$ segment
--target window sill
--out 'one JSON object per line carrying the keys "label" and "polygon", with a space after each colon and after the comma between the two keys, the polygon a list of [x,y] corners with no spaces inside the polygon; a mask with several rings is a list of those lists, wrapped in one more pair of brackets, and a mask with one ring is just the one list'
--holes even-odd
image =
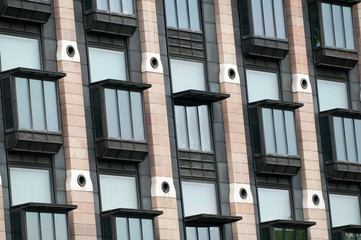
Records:
{"label": "window sill", "polygon": [[174,103],[177,105],[188,106],[193,106],[208,105],[215,102],[224,100],[225,99],[230,97],[230,95],[229,94],[225,94],[213,92],[203,91],[191,89],[180,92],[175,93],[172,95]]}
{"label": "window sill", "polygon": [[131,15],[123,15],[100,11],[94,10],[85,14],[85,20],[84,24],[87,31],[91,31],[116,35],[119,35],[127,37],[131,37],[134,33],[138,26],[136,17]]}
{"label": "window sill", "polygon": [[346,69],[350,70],[354,68],[358,61],[358,56],[356,51],[354,50],[337,49],[333,48],[324,47],[314,48],[314,59],[315,65],[320,66],[334,67]]}
{"label": "window sill", "polygon": [[256,154],[254,155],[255,167],[255,172],[258,173],[273,174],[291,176],[296,176],[299,171],[301,167],[301,161],[299,157],[297,156],[285,156],[265,154]]}
{"label": "window sill", "polygon": [[242,42],[243,46],[243,51],[245,55],[257,56],[277,59],[281,60],[285,58],[289,51],[289,44],[287,40],[288,39],[272,39],[264,37],[258,36],[251,36],[249,37],[244,37]]}
{"label": "window sill", "polygon": [[48,21],[52,13],[52,7],[50,2],[40,1],[34,1],[12,0],[8,0],[6,1],[2,1],[0,12],[1,13],[1,17],[37,23],[44,24]]}
{"label": "window sill", "polygon": [[186,226],[197,227],[206,227],[219,226],[225,224],[236,222],[242,220],[242,217],[234,216],[212,215],[214,214],[197,214],[199,215],[195,215],[189,216],[184,218]]}

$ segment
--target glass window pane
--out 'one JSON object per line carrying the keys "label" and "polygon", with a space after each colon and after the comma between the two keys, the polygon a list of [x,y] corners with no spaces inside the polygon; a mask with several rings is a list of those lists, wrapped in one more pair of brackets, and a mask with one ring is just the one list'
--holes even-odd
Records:
{"label": "glass window pane", "polygon": [[348,109],[348,99],[346,83],[322,80],[317,80],[318,96],[320,111],[325,111],[331,109],[337,108],[341,108]]}
{"label": "glass window pane", "polygon": [[166,16],[167,26],[170,27],[178,27],[177,20],[176,10],[175,5],[175,0],[166,0],[168,1],[164,1],[165,7]]}
{"label": "glass window pane", "polygon": [[121,0],[109,0],[110,10],[110,12],[118,13],[122,13],[121,6]]}
{"label": "glass window pane", "polygon": [[131,113],[131,109],[129,95],[130,93],[127,91],[119,90],[117,91],[118,95],[118,99],[119,115],[120,122],[121,138],[126,139],[132,139],[133,137],[132,128],[133,130],[132,124]]}
{"label": "glass window pane", "polygon": [[54,131],[58,132],[59,130],[59,121],[58,110],[57,95],[56,86],[55,82],[45,81],[43,81],[44,87],[45,107],[46,114],[47,130],[50,131]]}
{"label": "glass window pane", "polygon": [[119,123],[118,114],[118,110],[117,99],[116,90],[112,89],[104,89],[105,97],[106,116],[108,132],[108,136],[111,137],[116,138],[120,138]]}
{"label": "glass window pane", "polygon": [[133,1],[131,0],[122,0],[123,6],[123,14],[130,15],[134,15]]}
{"label": "glass window pane", "polygon": [[355,124],[355,129],[356,143],[358,155],[358,162],[361,163],[361,120],[357,119],[354,120]]}
{"label": "glass window pane", "polygon": [[346,139],[347,158],[348,161],[351,162],[357,162],[356,142],[355,139],[355,132],[353,120],[354,119],[344,118],[345,140]]}
{"label": "glass window pane", "polygon": [[100,10],[108,11],[109,10],[108,1],[109,0],[97,0],[97,9]]}
{"label": "glass window pane", "polygon": [[287,155],[288,154],[287,147],[286,138],[285,125],[283,112],[284,111],[275,109],[273,110],[274,118],[274,124],[276,139],[277,150],[277,154]]}
{"label": "glass window pane", "polygon": [[24,203],[32,202],[43,203],[51,203],[52,199],[50,179],[50,173],[48,170],[44,170],[24,168],[10,168],[11,193],[12,201],[12,206]]}
{"label": "glass window pane", "polygon": [[140,92],[130,92],[131,101],[131,105],[132,115],[133,125],[134,139],[137,140],[145,140],[144,120],[142,96]]}
{"label": "glass window pane", "polygon": [[173,92],[178,92],[191,89],[200,90],[206,90],[205,84],[204,67],[203,63],[196,62],[186,61],[172,59],[170,60],[171,68],[171,73]]}
{"label": "glass window pane", "polygon": [[342,11],[341,6],[337,5],[332,5],[333,18],[334,26],[336,42],[336,47],[339,48],[345,48],[344,29],[342,14]]}
{"label": "glass window pane", "polygon": [[284,39],[286,39],[285,24],[283,0],[274,0],[274,6],[275,18],[276,28],[277,38]]}
{"label": "glass window pane", "polygon": [[343,6],[342,9],[343,13],[344,27],[345,31],[346,47],[348,49],[355,49],[355,45],[354,36],[352,14],[351,7],[347,7]]}
{"label": "glass window pane", "polygon": [[127,218],[123,218],[117,217],[116,220],[116,228],[117,240],[129,240],[128,220]]}
{"label": "glass window pane", "polygon": [[220,228],[218,227],[211,227],[209,228],[210,234],[210,239],[213,240],[221,240],[220,232]]}
{"label": "glass window pane", "polygon": [[16,88],[17,104],[18,114],[19,128],[27,129],[31,129],[32,127],[32,122],[30,108],[31,110],[30,103],[30,99],[29,90],[28,79],[22,78],[16,78]]}
{"label": "glass window pane", "polygon": [[130,236],[130,240],[142,240],[140,220],[141,219],[129,218],[129,232],[131,233]]}
{"label": "glass window pane", "polygon": [[198,239],[205,240],[209,240],[209,238],[208,227],[199,227],[197,228],[198,232]]}
{"label": "glass window pane", "polygon": [[285,123],[287,138],[288,155],[292,155],[296,156],[298,155],[297,138],[296,128],[295,123],[294,112],[290,111],[284,111],[285,119]]}
{"label": "glass window pane", "polygon": [[178,19],[179,28],[188,29],[189,29],[189,25],[188,12],[187,4],[186,0],[176,0],[177,5],[177,9]]}
{"label": "glass window pane", "polygon": [[297,240],[307,240],[307,234],[306,230],[296,230],[297,236]]}
{"label": "glass window pane", "polygon": [[55,224],[55,228],[56,240],[68,240],[68,235],[67,222],[67,218],[66,214],[56,214],[55,212],[54,216]]}
{"label": "glass window pane", "polygon": [[330,4],[322,3],[321,2],[322,18],[324,32],[325,44],[327,46],[334,47],[335,45],[334,38],[333,19],[332,20],[331,6]]}
{"label": "glass window pane", "polygon": [[142,219],[142,226],[143,240],[147,239],[148,240],[154,240],[153,224],[153,220],[151,219]]}
{"label": "glass window pane", "polygon": [[295,230],[293,229],[285,229],[286,237],[287,240],[296,240]]}
{"label": "glass window pane", "polygon": [[182,190],[183,202],[184,212],[185,216],[189,216],[204,213],[213,214],[217,214],[218,211],[216,199],[216,188],[215,184],[188,182],[182,181]]}
{"label": "glass window pane", "polygon": [[330,206],[332,225],[332,227],[335,227],[347,225],[360,225],[361,223],[360,215],[359,198],[356,196],[329,194]]}
{"label": "glass window pane", "polygon": [[262,188],[258,188],[259,207],[261,222],[263,222],[280,219],[288,220],[292,220],[290,201],[289,191],[287,190],[272,189]]}
{"label": "glass window pane", "polygon": [[345,141],[344,128],[343,122],[341,117],[333,117],[333,123],[335,140],[336,150],[337,160],[344,161],[346,161],[347,160],[346,151]]}
{"label": "glass window pane", "polygon": [[249,103],[258,101],[266,99],[279,100],[279,90],[278,83],[277,74],[273,73],[256,71],[250,70],[246,70],[247,85],[248,99]]}
{"label": "glass window pane", "polygon": [[198,0],[188,0],[189,10],[189,14],[190,20],[191,30],[196,31],[200,31],[200,22],[199,13]]}
{"label": "glass window pane", "polygon": [[201,149],[200,144],[200,138],[198,120],[198,114],[197,107],[186,107],[187,119],[188,130],[189,140],[190,149],[199,150]]}
{"label": "glass window pane", "polygon": [[197,228],[195,227],[186,227],[186,239],[189,240],[198,240],[197,237]]}
{"label": "glass window pane", "polygon": [[40,80],[36,80],[30,79],[30,94],[31,104],[33,123],[33,129],[38,130],[44,130],[46,129],[45,120],[45,112],[44,105],[43,90],[42,81]]}
{"label": "glass window pane", "polygon": [[40,234],[40,228],[39,213],[33,212],[27,212],[26,215],[26,222],[27,236],[27,240],[39,240],[41,239]]}
{"label": "glass window pane", "polygon": [[110,79],[123,80],[127,80],[126,67],[125,56],[124,52],[118,51],[109,50],[94,48],[89,48],[89,60],[90,70],[91,82],[96,82],[101,80]]}
{"label": "glass window pane", "polygon": [[42,240],[43,239],[51,240],[54,239],[54,229],[53,214],[49,213],[40,213],[41,231]]}
{"label": "glass window pane", "polygon": [[136,181],[136,177],[130,177],[107,175],[99,175],[100,183],[101,200],[102,210],[103,211],[120,208],[124,208],[137,209],[138,207],[138,198]]}
{"label": "glass window pane", "polygon": [[284,229],[282,228],[276,228],[274,229],[275,233],[275,240],[282,240],[286,239],[284,237]]}
{"label": "glass window pane", "polygon": [[0,35],[0,55],[1,71],[12,69],[18,67],[22,67],[36,69],[41,69],[41,62],[39,42],[37,39],[33,39],[6,35]]}
{"label": "glass window pane", "polygon": [[264,32],[263,21],[263,17],[262,11],[261,0],[252,0],[252,11],[254,27],[254,34],[257,35],[261,36],[265,36]]}
{"label": "glass window pane", "polygon": [[210,121],[209,117],[208,106],[204,105],[198,107],[199,119],[201,139],[202,149],[204,151],[211,151],[212,149],[211,141],[210,126]]}
{"label": "glass window pane", "polygon": [[186,116],[185,107],[183,106],[175,106],[175,120],[176,126],[177,140],[178,148],[185,149],[189,149],[188,136],[188,134],[186,122]]}
{"label": "glass window pane", "polygon": [[270,153],[272,154],[276,153],[276,146],[274,130],[273,116],[272,109],[264,108],[262,108],[263,124],[264,137],[265,149],[266,153]]}
{"label": "glass window pane", "polygon": [[[263,12],[266,36],[266,37],[270,37],[274,38],[275,36],[274,16],[273,14],[274,14],[273,10],[272,1],[268,0],[263,0]],[[259,17],[261,16],[256,16]]]}

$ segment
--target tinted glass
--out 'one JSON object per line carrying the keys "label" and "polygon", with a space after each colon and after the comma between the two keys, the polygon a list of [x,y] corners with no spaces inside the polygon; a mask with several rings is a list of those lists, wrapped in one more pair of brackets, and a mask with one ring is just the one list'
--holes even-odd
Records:
{"label": "tinted glass", "polygon": [[205,84],[204,67],[203,63],[194,62],[186,61],[172,59],[170,60],[171,68],[171,73],[173,92],[178,92],[191,89],[200,90],[206,90]]}
{"label": "tinted glass", "polygon": [[[263,0],[263,13],[265,28],[266,36],[274,38],[276,36],[275,34],[274,17],[273,12],[273,8],[272,1],[268,0]],[[256,16],[259,17],[261,16]]]}
{"label": "tinted glass", "polygon": [[119,124],[118,113],[118,108],[117,101],[116,90],[112,89],[104,89],[105,95],[106,118],[107,122],[108,132],[108,136],[111,137],[116,138],[120,138]]}
{"label": "tinted glass", "polygon": [[335,227],[347,225],[360,225],[361,223],[360,214],[359,199],[357,196],[343,195],[333,194],[329,194],[330,206],[331,217],[332,223],[332,227]]}
{"label": "tinted glass", "polygon": [[130,92],[131,102],[131,108],[133,123],[134,140],[145,140],[144,120],[143,111],[143,107],[142,96],[140,92]]}
{"label": "tinted glass", "polygon": [[358,162],[361,163],[361,120],[355,119],[354,121],[355,125],[355,129],[356,143],[358,155]]}
{"label": "tinted glass", "polygon": [[53,214],[51,213],[40,213],[41,231],[42,240],[43,239],[51,240],[55,239],[54,233],[54,229]]}
{"label": "tinted glass", "polygon": [[142,240],[142,236],[140,219],[130,218],[129,219],[129,232],[131,233],[130,236],[130,240]]}
{"label": "tinted glass", "polygon": [[55,224],[55,228],[56,240],[68,240],[68,235],[67,222],[67,218],[66,214],[56,214],[55,212],[54,216]]}
{"label": "tinted glass", "polygon": [[266,153],[276,153],[276,146],[274,129],[273,116],[272,109],[264,108],[262,108],[263,123],[264,137],[265,147]]}
{"label": "tinted glass", "polygon": [[118,51],[109,50],[94,48],[88,48],[89,52],[89,60],[90,70],[91,82],[96,82],[101,80],[110,79],[123,80],[127,80],[126,67],[125,56],[124,52]]}
{"label": "tinted glass", "polygon": [[344,161],[346,161],[347,160],[346,151],[345,141],[344,128],[343,122],[341,117],[333,117],[334,134],[335,138],[336,152],[337,156],[337,160]]}
{"label": "tinted glass", "polygon": [[30,129],[32,128],[32,121],[30,109],[30,104],[29,85],[28,80],[24,78],[16,78],[16,88],[17,104],[18,114],[19,128]]}
{"label": "tinted glass", "polygon": [[209,235],[208,228],[206,227],[198,227],[198,239],[207,240],[211,239],[209,237]]}
{"label": "tinted glass", "polygon": [[45,81],[43,81],[44,87],[45,108],[46,114],[47,130],[50,131],[54,131],[58,132],[59,130],[59,121],[58,110],[57,95],[56,86],[55,82]]}
{"label": "tinted glass", "polygon": [[331,10],[331,4],[321,3],[322,17],[323,27],[324,31],[325,45],[328,46],[332,47],[335,46],[334,34],[333,25],[333,20]]}
{"label": "tinted glass", "polygon": [[177,18],[175,4],[175,0],[166,0],[168,1],[164,1],[165,7],[166,16],[167,26],[170,27],[176,27],[178,26],[177,22]]}
{"label": "tinted glass", "polygon": [[176,126],[177,140],[178,148],[184,149],[188,149],[189,147],[188,138],[188,134],[186,122],[186,114],[185,107],[183,106],[175,106],[175,120]]}
{"label": "tinted glass", "polygon": [[0,55],[1,71],[12,69],[18,67],[22,67],[36,69],[41,69],[41,62],[39,42],[37,39],[33,39],[6,35],[0,35]]}
{"label": "tinted glass", "polygon": [[116,220],[116,228],[117,240],[128,240],[129,238],[128,220],[127,218],[123,218],[117,217]]}
{"label": "tinted glass", "polygon": [[266,99],[279,100],[279,94],[277,74],[273,73],[257,71],[249,70],[247,70],[246,73],[248,100],[250,103]]}
{"label": "tinted glass", "polygon": [[12,206],[24,203],[32,202],[43,203],[51,203],[52,201],[51,187],[50,178],[50,173],[48,170],[44,170],[24,168],[10,168],[11,193],[12,201]]}
{"label": "tinted glass", "polygon": [[200,20],[199,15],[198,0],[188,0],[189,11],[190,25],[191,30],[198,31],[200,31]]}
{"label": "tinted glass", "polygon": [[176,0],[177,4],[177,8],[178,20],[179,28],[188,29],[189,29],[189,20],[188,15],[187,0]]}
{"label": "tinted glass", "polygon": [[31,104],[33,123],[33,129],[38,130],[46,130],[45,119],[44,99],[42,81],[38,80],[37,80],[30,79],[30,94]]}
{"label": "tinted glass", "polygon": [[295,124],[294,113],[291,111],[284,111],[286,130],[287,137],[287,141],[288,155],[298,155],[297,138],[296,128]]}
{"label": "tinted glass", "polygon": [[210,239],[213,240],[221,240],[220,233],[220,228],[218,227],[210,227],[209,229],[210,235]]}
{"label": "tinted glass", "polygon": [[141,220],[142,224],[142,228],[143,238],[145,240],[145,239],[150,240],[154,240],[153,224],[153,220],[151,219],[143,219]]}
{"label": "tinted glass", "polygon": [[331,109],[337,108],[341,108],[348,109],[348,99],[346,83],[344,82],[340,82],[321,80],[317,80],[318,96],[319,105],[320,111],[325,111]]}
{"label": "tinted glass", "polygon": [[354,37],[352,16],[351,7],[347,7],[343,6],[342,9],[343,13],[344,25],[345,32],[346,46],[347,49],[355,49],[355,42]]}
{"label": "tinted glass", "polygon": [[286,38],[285,26],[284,9],[283,4],[283,0],[274,0],[274,11],[276,28],[277,38],[284,39]]}
{"label": "tinted glass", "polygon": [[112,210],[111,209],[123,208],[138,209],[138,197],[137,190],[136,181],[135,177],[130,177],[107,175],[99,175],[100,185],[101,199],[102,211]]}
{"label": "tinted glass", "polygon": [[121,1],[119,0],[109,0],[110,10],[112,12],[116,13],[120,13],[122,12],[121,7]]}
{"label": "tinted glass", "polygon": [[123,6],[123,14],[130,15],[134,15],[134,11],[133,2],[132,0],[122,0]]}
{"label": "tinted glass", "polygon": [[40,228],[39,213],[33,212],[27,212],[26,215],[26,224],[27,236],[27,240],[39,240],[41,239],[40,232]]}
{"label": "tinted glass", "polygon": [[215,184],[188,182],[182,181],[182,190],[183,202],[184,212],[185,216],[189,216],[204,213],[213,214],[217,214],[218,211],[216,199],[217,199],[216,194],[216,188]]}
{"label": "tinted glass", "polygon": [[189,137],[189,141],[190,149],[200,150],[201,149],[200,144],[200,134],[199,129],[198,114],[197,107],[186,107],[187,119],[188,133]]}
{"label": "tinted glass", "polygon": [[288,155],[286,138],[285,125],[283,112],[284,111],[275,109],[273,110],[274,122],[276,124],[274,124],[276,139],[277,150],[277,154]]}
{"label": "tinted glass", "polygon": [[261,222],[263,222],[280,219],[288,220],[292,220],[290,201],[289,191],[287,190],[272,189],[264,188],[258,188],[259,207]]}
{"label": "tinted glass", "polygon": [[186,227],[186,232],[187,240],[198,240],[197,237],[197,228],[195,227]]}
{"label": "tinted glass", "polygon": [[205,151],[211,151],[212,149],[211,142],[210,123],[208,109],[209,108],[205,105],[203,105],[198,107],[199,121],[201,138],[202,150]]}
{"label": "tinted glass", "polygon": [[254,33],[255,35],[264,36],[263,19],[261,0],[252,0],[252,11],[254,27]]}
{"label": "tinted glass", "polygon": [[108,11],[109,9],[108,0],[97,0],[97,9],[100,10]]}
{"label": "tinted glass", "polygon": [[354,119],[344,118],[344,126],[346,143],[347,155],[347,160],[350,162],[357,162],[356,142],[355,136],[355,132],[353,120]]}
{"label": "tinted glass", "polygon": [[339,48],[345,48],[344,29],[344,25],[342,24],[343,20],[342,15],[342,11],[341,6],[337,5],[332,5],[333,18],[334,26],[336,42],[336,47]]}
{"label": "tinted glass", "polygon": [[[127,91],[119,90],[117,91],[118,95],[118,99],[119,115],[120,122],[121,136],[124,139],[132,139],[133,137],[132,128],[133,130],[132,123],[131,105],[130,100],[130,93]],[[143,124],[142,127],[144,127]]]}

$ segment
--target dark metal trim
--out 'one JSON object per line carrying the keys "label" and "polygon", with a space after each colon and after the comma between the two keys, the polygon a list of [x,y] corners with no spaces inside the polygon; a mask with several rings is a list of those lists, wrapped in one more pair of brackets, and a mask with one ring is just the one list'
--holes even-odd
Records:
{"label": "dark metal trim", "polygon": [[41,70],[18,67],[20,68],[16,68],[1,72],[0,74],[1,78],[4,78],[10,75],[12,75],[16,77],[20,77],[29,78],[40,80],[55,81],[62,78],[66,76],[66,73],[58,72],[45,71]]}
{"label": "dark metal trim", "polygon": [[274,109],[289,110],[294,110],[304,106],[304,104],[302,103],[290,102],[274,100],[266,99],[267,100],[263,100],[256,102],[254,102],[249,104],[249,108],[262,107],[266,107]]}
{"label": "dark metal trim", "polygon": [[334,162],[325,163],[325,167],[326,177],[328,179],[339,180],[357,182],[361,182],[361,164],[349,162],[333,161]]}
{"label": "dark metal trim", "polygon": [[287,220],[277,219],[279,220],[274,220],[260,223],[262,229],[263,228],[271,227],[282,228],[303,229],[305,229],[313,226],[316,225],[316,222],[302,221],[297,221]]}
{"label": "dark metal trim", "polygon": [[113,216],[116,217],[127,217],[136,218],[149,219],[153,219],[153,218],[163,214],[163,211],[147,210],[139,209],[135,209],[117,208],[119,209],[115,209],[102,212],[101,215],[103,217]]}
{"label": "dark metal trim", "polygon": [[336,4],[340,5],[353,6],[353,5],[361,2],[361,0],[320,0],[322,1],[318,0],[308,0],[309,3],[316,2],[322,2]]}
{"label": "dark metal trim", "polygon": [[255,172],[258,173],[275,174],[279,174],[289,176],[293,176],[297,175],[297,174],[301,168],[301,160],[299,156],[285,156],[265,154],[256,154],[254,156],[255,168]]}
{"label": "dark metal trim", "polygon": [[243,38],[242,44],[243,46],[243,52],[245,55],[258,56],[272,58],[280,60],[283,60],[287,55],[289,51],[289,44],[287,39],[268,39],[267,37],[255,36],[250,36],[252,37],[247,37]]}
{"label": "dark metal trim", "polygon": [[143,91],[147,89],[152,87],[152,85],[150,84],[134,82],[120,80],[112,79],[104,79],[106,80],[99,81],[92,83],[91,84],[91,89],[98,88],[96,87],[112,88],[125,90],[132,91]]}
{"label": "dark metal trim", "polygon": [[236,222],[242,220],[242,217],[238,216],[226,216],[222,215],[206,214],[196,214],[198,215],[194,215],[186,217],[184,219],[186,226],[206,227],[215,226],[219,226],[225,224]]}
{"label": "dark metal trim", "polygon": [[57,204],[42,203],[38,203],[30,202],[31,203],[27,203],[11,207],[12,214],[21,211],[34,212],[38,212],[57,213],[66,213],[73,210],[77,208],[77,205]]}
{"label": "dark metal trim", "polygon": [[179,105],[187,106],[191,106],[208,105],[215,102],[224,100],[225,99],[230,97],[230,94],[226,94],[213,92],[190,89],[191,90],[186,90],[181,92],[173,93],[172,97],[173,97],[174,104]]}
{"label": "dark metal trim", "polygon": [[343,232],[341,231],[346,232],[357,233],[361,233],[361,225],[343,225],[345,226],[341,226],[332,228],[332,232]]}
{"label": "dark metal trim", "polygon": [[358,111],[347,109],[335,108],[337,109],[333,109],[325,111],[319,113],[320,117],[325,116],[334,116],[350,118],[357,119],[361,119],[361,112],[359,111]]}

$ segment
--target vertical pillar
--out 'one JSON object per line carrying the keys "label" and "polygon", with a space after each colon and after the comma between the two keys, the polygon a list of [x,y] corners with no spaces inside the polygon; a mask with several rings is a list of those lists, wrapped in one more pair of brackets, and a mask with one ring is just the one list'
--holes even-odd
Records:
{"label": "vertical pillar", "polygon": [[[242,101],[240,79],[237,69],[237,64],[233,26],[232,11],[231,0],[214,0],[216,22],[217,38],[220,67],[220,88],[222,93],[230,94],[230,98],[222,101],[222,106],[227,156],[227,160],[230,188],[230,201],[231,215],[242,216],[243,220],[233,223],[233,239],[257,239],[254,208],[252,194],[250,188],[250,179],[247,152],[244,121]],[[241,198],[240,193],[241,188],[247,190],[247,199]],[[230,76],[234,73],[234,77]]]}
{"label": "vertical pillar", "polygon": [[4,239],[5,240],[6,238],[5,222],[4,207],[3,197],[2,180],[0,175],[0,239]]}
{"label": "vertical pillar", "polygon": [[[355,41],[357,52],[360,53],[361,51],[361,6],[360,4],[356,4],[353,8],[353,20],[355,27],[354,26],[355,31],[355,35],[356,43]],[[359,64],[358,63],[358,68],[360,76],[360,81],[361,79],[361,54],[358,54]]]}
{"label": "vertical pillar", "polygon": [[[75,24],[73,4],[73,0],[54,0],[54,9],[57,43],[57,61],[58,71],[66,73],[68,75],[59,81],[60,103],[61,107],[64,142],[65,162],[67,175],[66,184],[66,188],[67,204],[73,204],[79,206],[76,210],[69,212],[68,216],[70,239],[96,239],[96,232],[93,190],[89,172],[88,148],[87,143],[84,103],[80,59],[77,49]],[[81,174],[86,179],[86,183],[84,187],[79,186],[77,179]],[[67,47],[73,47],[75,52],[73,57],[67,55],[66,51]]]}
{"label": "vertical pillar", "polygon": [[[170,148],[167,111],[163,72],[163,68],[160,59],[158,32],[156,9],[156,4],[154,0],[137,0],[140,38],[141,40],[142,62],[142,79],[144,83],[152,84],[152,87],[144,91],[144,98],[146,121],[147,137],[149,148],[149,155],[152,181],[151,190],[152,208],[155,210],[160,210],[164,213],[154,219],[156,239],[175,240],[180,238],[178,216],[176,194],[173,182],[172,166]],[[168,183],[170,187],[169,193],[162,191],[162,183]],[[158,66],[151,65],[152,60],[158,61]]]}
{"label": "vertical pillar", "polygon": [[[311,85],[309,81],[307,55],[302,5],[302,0],[285,0],[288,31],[288,36],[290,47],[290,58],[292,69],[292,84],[293,98],[295,102],[299,102],[304,104],[304,106],[296,110],[295,116],[299,142],[298,146],[301,159],[301,178],[303,193],[303,212],[305,221],[313,221],[317,224],[308,230],[309,238],[314,240],[319,239],[328,239],[328,229],[324,199],[322,196],[322,189],[318,151],[315,123],[314,106]],[[317,194],[321,200],[319,205],[315,205],[312,201],[312,195]],[[301,81],[307,81],[307,88],[301,88]]]}

